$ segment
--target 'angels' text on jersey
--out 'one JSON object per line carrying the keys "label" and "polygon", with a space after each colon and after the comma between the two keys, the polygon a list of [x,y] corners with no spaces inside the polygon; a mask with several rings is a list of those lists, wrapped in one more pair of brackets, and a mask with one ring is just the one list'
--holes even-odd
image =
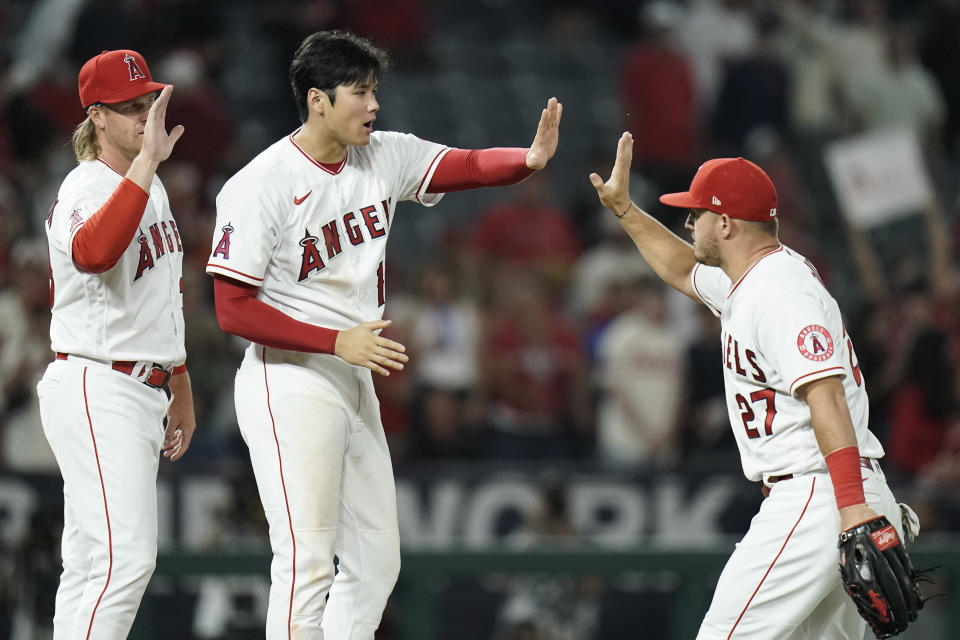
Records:
{"label": "'angels' text on jersey", "polygon": [[720,268],[696,265],[690,278],[697,295],[721,320],[722,358],[728,411],[746,477],[757,482],[765,476],[793,474],[826,469],[812,428],[809,406],[797,393],[807,382],[840,375],[861,453],[864,457],[883,457],[883,448],[868,428],[868,402],[863,380],[838,307],[807,260],[783,245],[762,257],[734,284]]}
{"label": "'angels' text on jersey", "polygon": [[345,159],[335,167],[314,162],[296,143],[293,134],[274,143],[227,182],[217,198],[217,224],[207,271],[259,287],[258,298],[300,321],[343,330],[382,317],[384,300],[386,239],[395,216],[395,202],[412,199],[430,207],[443,195],[425,193],[437,164],[448,148],[405,134],[375,131],[368,146],[348,147]]}
{"label": "'angels' text on jersey", "polygon": [[171,212],[166,190],[155,175],[150,186],[149,197],[135,235],[117,263],[105,272],[96,275],[80,271],[73,262],[73,239],[88,219],[106,203],[124,178],[104,161],[99,159],[80,163],[64,180],[46,220],[46,229],[50,254],[51,294],[51,342],[54,351],[107,360],[151,361],[166,364],[179,364],[185,360],[182,284],[183,239]]}

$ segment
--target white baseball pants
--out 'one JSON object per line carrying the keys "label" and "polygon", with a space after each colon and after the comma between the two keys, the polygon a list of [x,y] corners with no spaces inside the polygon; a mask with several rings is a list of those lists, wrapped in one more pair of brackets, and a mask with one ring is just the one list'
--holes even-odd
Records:
{"label": "white baseball pants", "polygon": [[[235,399],[239,426],[248,448],[269,527],[273,557],[266,632],[267,640],[372,640],[399,573],[400,558],[395,489],[392,465],[369,370],[354,367],[333,356],[300,354],[252,345],[236,376]],[[334,578],[334,553],[341,559]]]}
{"label": "white baseball pants", "polygon": [[[862,640],[866,624],[842,586],[839,570],[838,536],[840,531],[840,519],[829,474],[825,472],[800,475],[774,484],[744,538],[739,542],[721,574],[710,606],[697,636],[697,640]],[[872,508],[889,519],[903,539],[900,509],[879,467],[875,465],[876,470],[861,468],[865,497]]]}
{"label": "white baseball pants", "polygon": [[156,480],[164,430],[162,422],[168,405],[166,394],[104,364],[72,357],[51,363],[37,386],[44,432],[59,465],[64,482],[64,527],[62,539],[63,570],[56,595],[53,640],[120,640],[126,638],[156,563],[158,526]]}

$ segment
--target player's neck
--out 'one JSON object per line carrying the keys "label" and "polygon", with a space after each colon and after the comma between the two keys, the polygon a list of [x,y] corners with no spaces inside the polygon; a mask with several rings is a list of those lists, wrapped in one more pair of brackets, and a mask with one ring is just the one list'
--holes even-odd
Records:
{"label": "player's neck", "polygon": [[782,245],[777,239],[773,238],[768,240],[764,240],[750,246],[747,250],[732,258],[725,259],[722,268],[730,280],[735,283],[739,281],[742,276],[762,258],[769,253],[777,249]]}
{"label": "player's neck", "polygon": [[299,147],[316,162],[324,164],[335,164],[341,162],[346,155],[346,146],[335,139],[321,126],[309,121],[292,137]]}
{"label": "player's neck", "polygon": [[127,155],[112,146],[101,144],[101,148],[98,157],[118,173],[122,175],[126,174],[132,164],[133,158],[127,157]]}

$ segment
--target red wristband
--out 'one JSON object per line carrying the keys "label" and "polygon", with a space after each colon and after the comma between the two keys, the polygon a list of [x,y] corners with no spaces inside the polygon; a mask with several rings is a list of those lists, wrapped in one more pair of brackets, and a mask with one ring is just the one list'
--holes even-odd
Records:
{"label": "red wristband", "polygon": [[177,375],[186,372],[187,368],[185,362],[184,364],[178,365],[173,368],[171,376],[172,375]]}
{"label": "red wristband", "polygon": [[836,450],[825,457],[826,462],[834,488],[837,505],[839,509],[858,504],[865,504],[860,465],[860,455],[857,446],[851,446]]}

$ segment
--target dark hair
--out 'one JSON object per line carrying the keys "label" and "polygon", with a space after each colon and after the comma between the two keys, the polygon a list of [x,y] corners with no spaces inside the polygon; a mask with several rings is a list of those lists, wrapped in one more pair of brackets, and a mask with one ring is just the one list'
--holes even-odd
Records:
{"label": "dark hair", "polygon": [[289,77],[301,121],[306,122],[308,114],[306,99],[308,91],[313,88],[323,91],[334,103],[336,90],[339,85],[361,84],[369,82],[378,82],[390,63],[388,54],[365,39],[350,33],[335,31],[319,31],[308,36],[302,41],[294,55],[290,68]]}

